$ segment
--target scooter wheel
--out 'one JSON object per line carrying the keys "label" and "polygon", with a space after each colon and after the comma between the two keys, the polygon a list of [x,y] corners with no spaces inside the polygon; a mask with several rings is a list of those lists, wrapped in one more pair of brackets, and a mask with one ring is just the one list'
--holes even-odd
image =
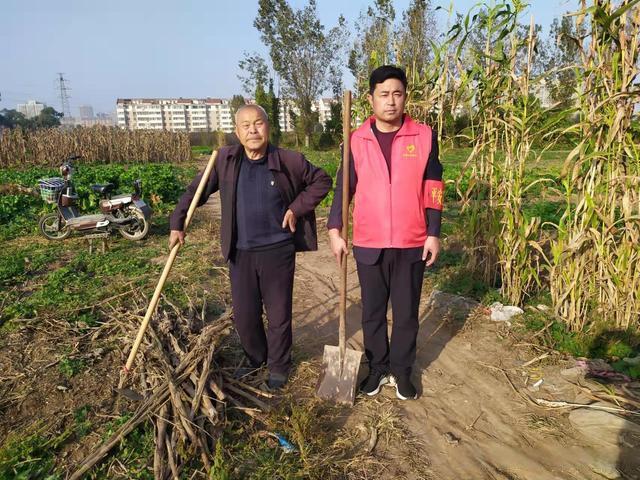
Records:
{"label": "scooter wheel", "polygon": [[39,223],[39,228],[44,237],[50,240],[61,240],[67,238],[72,231],[58,213],[50,213],[40,218]]}
{"label": "scooter wheel", "polygon": [[149,224],[142,211],[136,208],[128,208],[125,212],[125,217],[135,217],[136,221],[119,229],[120,232],[123,237],[130,240],[137,241],[141,240],[147,236],[149,229]]}

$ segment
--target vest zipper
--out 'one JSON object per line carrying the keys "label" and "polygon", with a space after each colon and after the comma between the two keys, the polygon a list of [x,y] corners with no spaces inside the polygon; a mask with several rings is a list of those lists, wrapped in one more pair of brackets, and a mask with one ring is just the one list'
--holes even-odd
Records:
{"label": "vest zipper", "polygon": [[389,170],[389,200],[390,210],[389,214],[390,222],[390,248],[393,248],[393,213],[392,190],[392,177],[391,179],[392,171],[392,164],[394,156],[393,153],[393,146],[397,138],[397,133],[392,140],[391,148],[391,152],[388,170]]}

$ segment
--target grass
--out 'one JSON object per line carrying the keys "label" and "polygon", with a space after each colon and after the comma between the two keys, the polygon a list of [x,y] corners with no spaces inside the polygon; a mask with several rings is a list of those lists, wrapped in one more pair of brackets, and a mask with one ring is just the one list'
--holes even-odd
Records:
{"label": "grass", "polygon": [[[154,445],[154,434],[152,424],[146,422],[126,436],[121,442],[119,446],[108,459],[88,474],[87,478],[94,480],[108,480],[115,476],[135,480],[154,480],[152,464]],[[107,424],[103,430],[103,439],[107,439],[122,425],[131,417],[131,413],[125,413]]]}
{"label": "grass", "polygon": [[86,243],[79,238],[63,243],[37,241],[23,248],[22,242],[10,242],[0,253],[0,283],[16,288],[5,290],[0,294],[4,307],[0,314],[3,322],[16,318],[34,318],[40,315],[55,315],[60,311],[76,311],[82,314],[81,310],[102,299],[115,295],[128,285],[138,285],[161,268],[149,261],[161,252],[156,246],[145,242],[137,243],[119,239],[111,241],[111,249],[104,254],[89,255]]}
{"label": "grass", "polygon": [[61,451],[65,445],[74,440],[76,441],[88,434],[92,426],[87,417],[89,410],[88,405],[75,410],[73,416],[73,421],[70,426],[60,432],[54,431],[55,429],[38,421],[24,431],[11,433],[0,447],[0,480],[60,480],[64,478],[64,474],[56,465],[56,457]]}
{"label": "grass", "polygon": [[75,358],[64,356],[60,361],[58,365],[59,371],[67,378],[71,378],[86,368],[86,363],[83,359]]}
{"label": "grass", "polygon": [[198,145],[194,145],[192,146],[191,147],[191,151],[192,155],[196,156],[205,155],[209,155],[213,152],[213,147],[207,146]]}
{"label": "grass", "polygon": [[533,312],[525,309],[525,313],[518,323],[523,331],[536,332],[544,331],[540,341],[547,347],[575,357],[598,358],[605,360],[617,371],[625,374],[634,379],[640,379],[640,366],[630,364],[624,361],[624,357],[634,357],[640,354],[640,336],[633,331],[615,330],[608,329],[603,326],[597,327],[588,332],[571,332],[564,323],[554,319],[541,312]]}
{"label": "grass", "polygon": [[54,473],[56,447],[58,442],[56,438],[48,438],[43,429],[41,428],[23,435],[11,435],[4,443],[0,451],[0,480],[25,479],[39,479],[54,480],[61,479],[62,475]]}

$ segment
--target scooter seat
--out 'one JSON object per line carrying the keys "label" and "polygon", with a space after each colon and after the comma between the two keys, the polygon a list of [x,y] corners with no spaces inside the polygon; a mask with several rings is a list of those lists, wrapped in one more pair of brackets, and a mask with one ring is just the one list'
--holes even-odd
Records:
{"label": "scooter seat", "polygon": [[130,194],[119,194],[121,195],[116,195],[111,197],[111,200],[114,201],[119,200],[117,201],[123,202],[127,202],[131,201],[132,197],[132,195]]}
{"label": "scooter seat", "polygon": [[91,185],[92,190],[97,193],[100,194],[106,194],[110,192],[114,189],[115,185],[111,183],[106,183],[108,184],[99,184]]}

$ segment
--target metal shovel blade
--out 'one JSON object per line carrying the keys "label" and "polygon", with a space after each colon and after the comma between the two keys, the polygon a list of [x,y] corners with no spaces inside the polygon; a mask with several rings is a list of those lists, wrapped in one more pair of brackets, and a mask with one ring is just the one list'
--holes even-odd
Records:
{"label": "metal shovel blade", "polygon": [[340,348],[336,346],[331,346],[325,345],[323,357],[323,370],[319,379],[316,391],[317,396],[323,399],[351,405],[355,404],[355,396],[358,373],[361,361],[362,352],[351,349],[345,349],[345,354],[343,359],[340,358]]}

